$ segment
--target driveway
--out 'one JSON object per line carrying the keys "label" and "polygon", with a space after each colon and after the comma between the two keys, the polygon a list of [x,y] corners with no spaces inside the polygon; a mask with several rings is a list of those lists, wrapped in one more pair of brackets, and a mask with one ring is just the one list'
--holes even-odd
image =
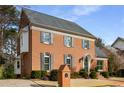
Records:
{"label": "driveway", "polygon": [[0,87],[39,87],[39,85],[35,83],[30,80],[18,79],[7,79],[3,80],[0,80]]}

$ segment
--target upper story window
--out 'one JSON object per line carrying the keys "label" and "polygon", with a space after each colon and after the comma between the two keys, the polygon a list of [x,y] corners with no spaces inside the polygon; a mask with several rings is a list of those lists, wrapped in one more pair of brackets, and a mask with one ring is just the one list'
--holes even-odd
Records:
{"label": "upper story window", "polygon": [[70,55],[65,55],[64,60],[65,60],[65,64],[67,64],[70,68],[72,65],[72,56]]}
{"label": "upper story window", "polygon": [[46,44],[51,44],[52,42],[52,34],[48,32],[42,32],[41,35],[41,41]]}
{"label": "upper story window", "polygon": [[98,71],[103,70],[103,60],[98,60],[97,63],[97,67]]}
{"label": "upper story window", "polygon": [[90,41],[88,40],[82,40],[82,47],[85,49],[89,49],[90,47]]}
{"label": "upper story window", "polygon": [[68,36],[65,36],[64,39],[64,45],[67,47],[72,47],[73,44],[72,37]]}

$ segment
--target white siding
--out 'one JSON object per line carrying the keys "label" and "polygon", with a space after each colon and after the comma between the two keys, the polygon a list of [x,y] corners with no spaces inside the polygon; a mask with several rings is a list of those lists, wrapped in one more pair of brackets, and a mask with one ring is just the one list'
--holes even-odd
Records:
{"label": "white siding", "polygon": [[124,42],[120,40],[118,40],[114,45],[113,47],[116,48],[123,50],[124,50]]}
{"label": "white siding", "polygon": [[[17,74],[21,74],[21,61],[17,60],[14,65],[14,73]],[[19,62],[19,66],[20,65],[18,69],[17,66],[17,62]]]}
{"label": "white siding", "polygon": [[29,32],[27,28],[27,31],[22,31],[22,33],[20,35],[20,50],[21,54],[23,52],[28,52],[29,48]]}

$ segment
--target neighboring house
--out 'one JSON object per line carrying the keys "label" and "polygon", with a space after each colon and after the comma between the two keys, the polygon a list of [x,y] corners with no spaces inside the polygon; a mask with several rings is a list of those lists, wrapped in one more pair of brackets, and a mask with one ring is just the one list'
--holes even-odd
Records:
{"label": "neighboring house", "polygon": [[61,66],[59,65],[67,64],[73,72],[74,71],[78,71],[83,68],[90,72],[90,69],[94,69],[94,68],[98,67],[99,71],[107,71],[108,69],[108,65],[107,58],[103,52],[98,48],[95,47],[95,37],[77,24],[66,20],[55,17],[42,13],[27,9],[23,9],[21,15],[20,23],[19,36],[18,52],[18,56],[20,56],[21,62],[21,74],[24,75],[30,75],[32,71],[36,71],[45,70],[49,72],[53,69],[57,69]]}
{"label": "neighboring house", "polygon": [[[116,51],[116,58],[117,68],[118,72],[120,69],[121,73],[123,72],[124,73],[124,38],[118,37],[112,45],[112,47],[116,49],[117,53]],[[122,75],[124,76],[124,74]]]}

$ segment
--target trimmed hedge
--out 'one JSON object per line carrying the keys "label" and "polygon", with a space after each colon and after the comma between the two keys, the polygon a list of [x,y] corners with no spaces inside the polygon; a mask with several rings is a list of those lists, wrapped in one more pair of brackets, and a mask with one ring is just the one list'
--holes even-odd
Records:
{"label": "trimmed hedge", "polygon": [[58,71],[59,70],[55,69],[51,71],[50,74],[50,80],[53,81],[57,81],[58,79]]}
{"label": "trimmed hedge", "polygon": [[45,71],[32,71],[31,76],[31,78],[38,79],[39,78],[40,79],[46,76],[47,74],[47,72]]}
{"label": "trimmed hedge", "polygon": [[109,72],[101,72],[100,74],[106,78],[109,78]]}
{"label": "trimmed hedge", "polygon": [[31,78],[35,79],[33,78],[37,79],[35,78],[41,78],[41,71],[32,71],[31,74]]}
{"label": "trimmed hedge", "polygon": [[78,72],[75,72],[71,73],[71,78],[75,79],[80,77]]}
{"label": "trimmed hedge", "polygon": [[47,76],[47,71],[41,71],[41,78],[43,78]]}
{"label": "trimmed hedge", "polygon": [[87,79],[88,78],[88,74],[87,71],[86,71],[83,69],[82,68],[79,72],[79,75],[84,78]]}
{"label": "trimmed hedge", "polygon": [[97,79],[96,71],[91,71],[89,76],[91,77],[89,78],[96,79]]}

